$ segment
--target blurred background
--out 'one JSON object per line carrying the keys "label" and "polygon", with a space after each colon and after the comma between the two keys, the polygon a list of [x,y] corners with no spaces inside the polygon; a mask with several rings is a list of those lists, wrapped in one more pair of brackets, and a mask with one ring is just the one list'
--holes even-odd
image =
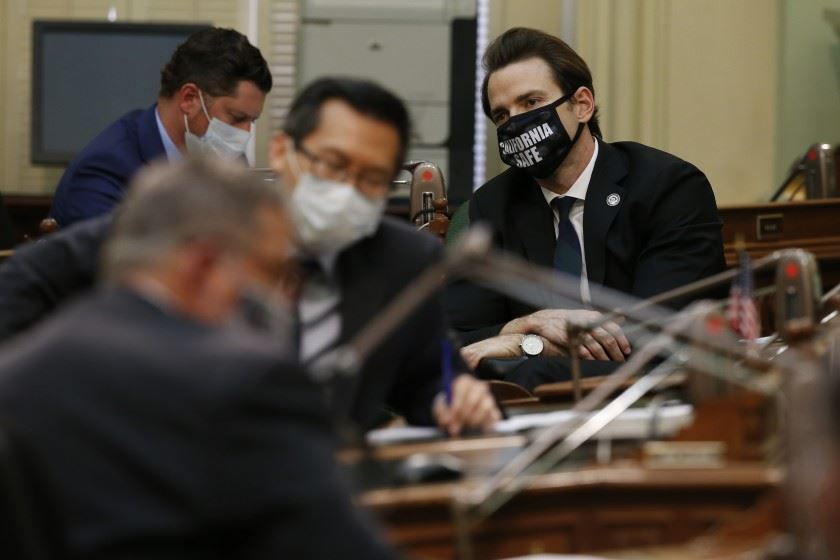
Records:
{"label": "blurred background", "polygon": [[[50,196],[63,170],[63,164],[33,152],[33,127],[42,117],[33,97],[101,95],[72,84],[95,64],[82,49],[37,82],[41,91],[33,93],[33,56],[50,54],[34,52],[33,21],[68,20],[126,23],[209,24],[232,27],[248,35],[270,63],[276,83],[259,124],[252,152],[256,165],[266,165],[267,141],[281,123],[294,92],[309,80],[326,72],[373,77],[393,89],[409,103],[416,125],[411,156],[438,162],[449,181],[451,202],[460,203],[474,187],[503,169],[495,148],[495,132],[483,116],[475,117],[476,53],[508,27],[523,25],[539,28],[562,37],[582,55],[592,69],[606,141],[634,140],[666,150],[696,164],[709,176],[720,206],[768,201],[784,180],[792,163],[814,143],[837,143],[840,131],[840,0],[191,0],[1,0],[0,7],[0,191],[3,195]],[[144,100],[100,116],[106,124],[129,109],[153,104],[157,90],[156,74],[152,83],[140,78],[129,86]]]}

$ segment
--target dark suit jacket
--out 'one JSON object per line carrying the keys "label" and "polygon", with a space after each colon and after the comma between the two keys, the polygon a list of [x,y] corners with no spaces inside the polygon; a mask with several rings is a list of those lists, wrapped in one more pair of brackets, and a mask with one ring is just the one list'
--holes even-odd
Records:
{"label": "dark suit jacket", "polygon": [[249,329],[208,327],[162,309],[125,290],[112,288],[96,293],[69,306],[25,336],[0,347],[0,419],[26,446],[54,497],[64,543],[75,558],[187,559],[192,558],[391,558],[363,515],[354,508],[335,461],[331,425],[320,391],[300,370],[283,364],[271,340]]}
{"label": "dark suit jacket", "polygon": [[[332,391],[336,413],[343,417],[349,416],[358,426],[371,427],[385,404],[416,424],[432,423],[430,411],[432,398],[440,388],[441,341],[445,333],[442,298],[438,297],[426,304],[382,346],[378,348],[364,365],[360,379],[339,379]],[[111,221],[110,217],[101,217],[74,226],[28,246],[0,265],[0,341],[28,327],[71,297],[89,290],[94,284],[100,248]],[[376,233],[343,251],[337,260],[337,271],[341,287],[342,342],[347,342],[405,286],[440,254],[440,244],[429,235],[416,232],[408,225],[386,217]]]}
{"label": "dark suit jacket", "polygon": [[[339,396],[336,404],[339,415],[347,415],[364,428],[371,427],[384,403],[416,424],[432,424],[431,405],[434,395],[440,390],[441,346],[445,333],[444,310],[441,296],[424,304],[377,349],[363,365],[360,379],[340,379],[333,393]],[[403,289],[440,256],[441,244],[430,235],[416,231],[406,223],[385,216],[375,235],[364,239],[342,252],[337,262],[337,271],[341,288],[342,342],[348,342]]]}
{"label": "dark suit jacket", "polygon": [[[599,153],[587,193],[584,209],[584,250],[589,284],[603,285],[643,299],[725,270],[720,221],[712,189],[706,177],[694,166],[667,153],[634,142],[599,143]],[[524,172],[511,168],[482,186],[469,201],[470,224],[483,222],[491,227],[496,247],[512,252],[535,264],[552,268],[555,237],[552,212],[537,183]],[[450,321],[466,344],[496,335],[506,322],[534,311],[533,307],[468,282],[457,281],[447,289],[446,300]],[[569,368],[565,360],[545,359],[525,360],[505,378],[531,388],[539,384],[569,378]],[[615,367],[614,363],[583,362],[583,375],[603,375]],[[693,298],[688,297],[669,303],[674,308],[686,305]],[[609,195],[618,195],[619,204],[612,206],[606,202]],[[702,296],[721,296],[715,290]]]}
{"label": "dark suit jacket", "polygon": [[137,170],[154,159],[165,155],[165,151],[156,122],[156,104],[147,109],[131,111],[112,124],[92,140],[78,155],[65,171],[56,189],[50,214],[62,228],[75,222],[107,213],[122,199],[127,185]]}
{"label": "dark suit jacket", "polygon": [[98,264],[100,248],[112,220],[110,215],[75,224],[67,229],[56,232],[41,240],[20,246],[13,256],[0,263],[0,342],[26,329],[77,295],[90,289],[93,285]]}
{"label": "dark suit jacket", "polygon": [[[589,284],[603,285],[643,299],[725,270],[721,232],[722,224],[718,216],[713,191],[707,179],[696,167],[667,153],[632,142],[607,143],[599,142],[599,153],[587,193],[584,209],[584,250]],[[552,267],[555,241],[552,212],[536,182],[520,170],[511,168],[482,186],[469,201],[470,223],[484,222],[492,228],[495,245],[539,265]],[[494,336],[506,322],[535,310],[529,306],[465,282],[456,282],[447,292],[447,305],[452,323],[467,343]],[[607,204],[607,197],[614,194],[621,200],[614,206]],[[675,307],[686,305],[690,297],[671,303]]]}

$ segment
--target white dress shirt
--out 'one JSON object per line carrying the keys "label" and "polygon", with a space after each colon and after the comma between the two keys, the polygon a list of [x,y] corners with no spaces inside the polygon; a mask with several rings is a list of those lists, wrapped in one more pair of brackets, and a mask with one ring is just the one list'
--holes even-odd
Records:
{"label": "white dress shirt", "polygon": [[581,247],[581,283],[580,288],[582,301],[587,302],[591,301],[583,239],[583,228],[585,200],[599,150],[597,139],[593,139],[595,144],[593,153],[590,160],[575,182],[564,195],[557,194],[545,188],[540,187],[547,203],[552,210],[554,218],[555,239],[559,232],[559,217],[551,203],[555,198],[570,197],[577,199],[570,210],[569,218],[576,233]]}
{"label": "white dress shirt", "polygon": [[168,161],[176,161],[182,158],[182,154],[181,153],[168,134],[160,118],[158,108],[155,108],[155,115],[158,129],[164,148]]}

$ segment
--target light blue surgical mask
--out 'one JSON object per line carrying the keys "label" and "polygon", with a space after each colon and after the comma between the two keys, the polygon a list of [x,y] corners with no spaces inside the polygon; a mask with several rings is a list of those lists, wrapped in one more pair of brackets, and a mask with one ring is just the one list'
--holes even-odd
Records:
{"label": "light blue surgical mask", "polygon": [[253,134],[253,125],[248,132],[223,122],[215,117],[211,118],[206,108],[201,91],[199,91],[199,97],[202,109],[209,124],[206,133],[199,137],[190,131],[186,114],[183,115],[186,129],[185,138],[186,147],[190,154],[218,157],[234,160],[244,157],[247,146]]}
{"label": "light blue surgical mask", "polygon": [[340,251],[365,237],[371,236],[378,228],[387,202],[384,198],[375,200],[363,195],[351,184],[339,182],[315,176],[308,172],[300,173],[293,151],[289,150],[289,162],[298,172],[299,179],[289,201],[290,211],[298,243],[302,250],[311,255],[318,255]]}

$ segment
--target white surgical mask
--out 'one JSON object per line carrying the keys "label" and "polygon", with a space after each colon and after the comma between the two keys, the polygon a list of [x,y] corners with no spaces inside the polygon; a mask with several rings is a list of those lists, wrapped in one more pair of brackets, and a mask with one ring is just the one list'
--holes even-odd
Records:
{"label": "white surgical mask", "polygon": [[309,173],[303,173],[291,197],[290,208],[294,226],[301,249],[309,254],[318,255],[344,249],[362,238],[372,235],[378,227],[385,207],[385,199],[373,200],[363,195],[352,185],[315,177]]}
{"label": "white surgical mask", "polygon": [[209,123],[206,133],[200,137],[190,132],[186,114],[183,115],[186,129],[185,140],[188,152],[195,155],[207,155],[229,159],[237,159],[243,157],[247,146],[252,136],[252,130],[245,131],[221,121],[215,117],[211,118],[204,103],[202,94],[199,90],[199,97],[204,114]]}

